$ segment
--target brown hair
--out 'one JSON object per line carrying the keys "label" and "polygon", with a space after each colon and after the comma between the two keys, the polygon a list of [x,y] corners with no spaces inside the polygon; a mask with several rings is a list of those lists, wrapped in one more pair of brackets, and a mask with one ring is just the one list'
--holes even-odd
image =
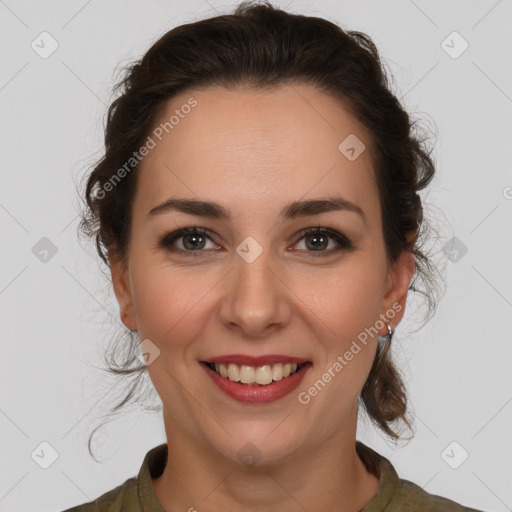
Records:
{"label": "brown hair", "polygon": [[[368,130],[372,138],[372,154],[382,213],[384,241],[389,262],[394,263],[403,250],[415,255],[416,267],[410,290],[420,293],[426,300],[429,319],[436,305],[436,268],[422,248],[422,241],[431,229],[424,219],[422,201],[418,193],[432,181],[435,169],[423,136],[392,92],[377,49],[369,36],[361,32],[344,30],[339,26],[322,18],[291,14],[265,3],[242,2],[233,14],[217,16],[173,28],[156,41],[142,58],[128,66],[123,79],[113,88],[122,92],[109,107],[105,131],[105,153],[87,177],[85,192],[85,207],[79,229],[82,234],[95,238],[98,254],[109,268],[109,257],[125,258],[129,243],[132,198],[136,187],[137,165],[105,194],[106,184],[143,144],[158,118],[165,101],[188,88],[205,86],[272,88],[287,83],[313,85],[342,101],[344,105]],[[371,419],[388,436],[395,441],[401,437],[390,427],[400,420],[410,427],[407,417],[407,393],[400,373],[391,360],[388,344],[379,344],[374,363],[360,396],[360,403]],[[132,366],[140,339],[130,332],[130,344],[122,342],[125,359],[121,364],[116,364],[113,349],[108,371],[120,376],[136,375],[137,379],[125,398],[115,407],[116,411],[132,398],[141,376],[146,372],[146,365]]]}

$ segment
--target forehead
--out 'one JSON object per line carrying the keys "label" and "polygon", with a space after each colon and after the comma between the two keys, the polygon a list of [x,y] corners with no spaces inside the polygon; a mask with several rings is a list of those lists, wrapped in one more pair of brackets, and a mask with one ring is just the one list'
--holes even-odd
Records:
{"label": "forehead", "polygon": [[350,200],[369,207],[378,200],[372,167],[371,140],[365,127],[346,110],[342,102],[312,86],[300,85],[285,85],[273,90],[228,89],[217,87],[188,90],[168,100],[163,107],[150,135],[155,145],[144,158],[141,165],[137,189],[143,196],[138,202],[150,207],[170,195],[180,197],[195,197],[214,200],[242,208],[263,199],[270,204],[276,203],[276,209],[282,204],[298,199],[331,195],[342,195]]}

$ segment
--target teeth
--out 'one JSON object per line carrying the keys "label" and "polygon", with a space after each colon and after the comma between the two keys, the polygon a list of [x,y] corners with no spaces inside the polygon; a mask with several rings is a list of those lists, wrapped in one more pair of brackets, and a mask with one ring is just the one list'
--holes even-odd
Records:
{"label": "teeth", "polygon": [[278,381],[282,379],[283,377],[283,368],[282,364],[276,364],[274,365],[273,366],[273,379],[274,381]]}
{"label": "teeth", "polygon": [[270,384],[273,380],[273,375],[271,366],[267,365],[266,365],[262,367],[258,367],[255,372],[255,382],[258,384],[263,385]]}
{"label": "teeth", "polygon": [[241,366],[240,373],[240,382],[247,384],[250,384],[255,382],[255,376],[256,372],[254,367],[246,366]]}
{"label": "teeth", "polygon": [[[237,365],[233,364],[229,364],[227,371],[227,378],[232,381],[236,382],[240,381],[240,369]],[[225,365],[221,364],[223,365],[225,369]],[[219,366],[220,368],[220,363]]]}
{"label": "teeth", "polygon": [[222,363],[215,363],[215,371],[224,377],[234,382],[240,382],[248,385],[252,384],[267,385],[274,381],[278,381],[289,376],[297,371],[298,367],[297,363],[292,363],[268,365],[257,367],[233,364],[226,365]]}

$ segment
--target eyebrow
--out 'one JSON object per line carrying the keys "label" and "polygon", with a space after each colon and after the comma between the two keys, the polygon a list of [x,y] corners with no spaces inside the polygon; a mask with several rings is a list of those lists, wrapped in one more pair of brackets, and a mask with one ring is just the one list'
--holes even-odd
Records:
{"label": "eyebrow", "polygon": [[[366,223],[366,217],[363,210],[355,204],[341,197],[334,197],[325,199],[314,199],[303,201],[295,201],[285,206],[279,214],[279,218],[283,220],[295,219],[301,217],[305,217],[333,211],[347,211],[359,214]],[[171,198],[156,206],[149,211],[150,216],[171,211],[176,211],[200,217],[206,217],[214,219],[227,220],[231,220],[231,212],[220,204],[209,201],[202,201],[198,199],[181,199]]]}
{"label": "eyebrow", "polygon": [[[317,215],[327,212],[336,211],[347,211],[359,214],[366,223],[366,217],[364,211],[357,205],[341,197],[333,197],[335,198],[320,199],[299,201],[295,201],[285,206],[280,212],[279,217],[282,221],[301,217]],[[149,211],[148,215],[151,216],[172,211],[176,211],[192,215],[222,220],[231,220],[231,212],[220,204],[213,202],[194,199],[176,198],[171,198],[154,207]]]}

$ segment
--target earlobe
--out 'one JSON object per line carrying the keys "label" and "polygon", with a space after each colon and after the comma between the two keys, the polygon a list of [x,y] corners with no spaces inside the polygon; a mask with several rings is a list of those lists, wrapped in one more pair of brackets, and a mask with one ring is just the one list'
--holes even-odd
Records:
{"label": "earlobe", "polygon": [[[404,250],[394,264],[388,276],[388,288],[384,300],[384,310],[382,314],[389,317],[392,328],[395,329],[397,325],[400,321],[404,314],[408,290],[415,270],[415,259],[414,255],[408,251]],[[391,315],[385,315],[391,310],[393,311]]]}
{"label": "earlobe", "polygon": [[134,312],[131,288],[129,284],[129,278],[127,266],[121,261],[114,258],[109,258],[111,270],[112,281],[114,292],[120,308],[120,318],[124,325],[131,331],[137,331],[138,329]]}

